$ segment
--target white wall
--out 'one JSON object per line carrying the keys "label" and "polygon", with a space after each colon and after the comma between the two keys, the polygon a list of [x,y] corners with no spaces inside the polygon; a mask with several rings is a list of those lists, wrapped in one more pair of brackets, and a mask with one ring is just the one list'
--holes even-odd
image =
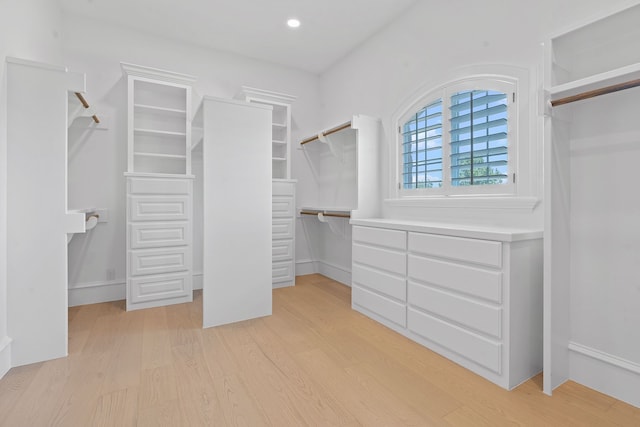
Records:
{"label": "white wall", "polygon": [[[120,299],[124,297],[125,270],[125,190],[123,174],[126,168],[126,89],[120,68],[120,62],[126,62],[189,74],[196,76],[194,103],[198,104],[202,95],[230,98],[234,97],[243,85],[295,95],[297,99],[292,108],[293,163],[293,178],[306,175],[305,167],[301,169],[296,141],[316,132],[319,127],[318,113],[319,79],[316,75],[227,53],[210,50],[159,38],[70,15],[65,15],[62,35],[65,63],[73,71],[85,72],[87,76],[87,98],[109,129],[92,131],[75,127],[70,130],[69,179],[69,208],[94,207],[109,209],[109,219],[85,235],[76,235],[69,245],[69,275],[71,304],[90,303],[96,291],[106,299]],[[317,190],[303,179],[297,193],[300,202]],[[307,258],[306,245],[304,241],[296,243],[300,259]],[[194,273],[202,272],[201,254],[195,253]]]}
{"label": "white wall", "polygon": [[56,3],[46,0],[0,0],[0,79],[2,83],[0,87],[0,243],[0,377],[6,372],[11,365],[9,357],[10,349],[10,341],[7,335],[7,307],[8,295],[7,272],[7,250],[6,246],[7,236],[6,185],[7,155],[6,126],[6,85],[5,74],[6,68],[5,57],[11,56],[53,63],[58,63],[61,57],[60,40],[60,14]]}

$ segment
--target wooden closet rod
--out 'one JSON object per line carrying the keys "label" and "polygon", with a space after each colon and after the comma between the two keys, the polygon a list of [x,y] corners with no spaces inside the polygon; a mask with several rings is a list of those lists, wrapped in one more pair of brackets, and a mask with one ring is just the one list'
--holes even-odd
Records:
{"label": "wooden closet rod", "polygon": [[[82,94],[78,92],[75,92],[76,97],[77,97],[85,109],[87,109],[90,107],[88,103]],[[96,124],[99,124],[100,122],[97,116],[98,115],[93,114],[92,118]]]}
{"label": "wooden closet rod", "polygon": [[631,88],[640,86],[640,79],[636,79],[630,81],[612,85],[602,88],[584,92],[576,95],[566,97],[551,101],[551,106],[553,107],[570,103],[578,101],[595,97],[602,95],[624,90]]}
{"label": "wooden closet rod", "polygon": [[[335,133],[344,129],[352,127],[351,126],[351,121],[345,123],[333,128],[321,133],[323,136],[327,136],[333,133]],[[304,140],[300,142],[300,145],[303,145],[318,139],[318,135],[311,137]]]}
{"label": "wooden closet rod", "polygon": [[319,212],[323,214],[323,216],[333,217],[346,218],[351,218],[350,214],[346,213],[327,213],[320,211],[306,211],[302,210],[304,211],[300,211],[300,214],[305,215],[312,215],[317,216]]}

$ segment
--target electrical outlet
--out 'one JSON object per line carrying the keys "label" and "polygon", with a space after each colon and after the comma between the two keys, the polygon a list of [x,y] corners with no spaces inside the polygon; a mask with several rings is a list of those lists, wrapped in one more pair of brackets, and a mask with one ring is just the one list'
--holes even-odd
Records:
{"label": "electrical outlet", "polygon": [[110,268],[106,270],[107,281],[111,281],[115,280],[115,268]]}

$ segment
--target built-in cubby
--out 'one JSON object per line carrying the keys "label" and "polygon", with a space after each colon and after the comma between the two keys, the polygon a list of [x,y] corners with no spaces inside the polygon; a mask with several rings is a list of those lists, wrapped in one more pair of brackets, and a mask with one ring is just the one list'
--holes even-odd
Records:
{"label": "built-in cubby", "polygon": [[127,198],[127,309],[130,310],[192,301],[193,179],[191,172],[191,87],[194,77],[169,71],[123,63],[122,68],[127,78],[128,98],[128,147]]}
{"label": "built-in cubby", "polygon": [[639,116],[640,54],[636,44],[640,37],[640,4],[551,37],[546,44],[545,88],[549,101],[545,108],[545,158],[544,361],[544,391],[549,394],[559,385],[570,379],[640,407],[640,337],[637,326],[640,322],[640,300],[636,284],[640,279],[636,267],[640,250],[640,235],[637,231],[637,217],[640,212],[636,186],[635,165],[640,157],[640,127],[637,120]]}

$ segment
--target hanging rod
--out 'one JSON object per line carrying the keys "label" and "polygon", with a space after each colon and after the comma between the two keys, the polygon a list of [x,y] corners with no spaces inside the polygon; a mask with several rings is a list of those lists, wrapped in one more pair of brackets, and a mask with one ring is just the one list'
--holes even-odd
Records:
{"label": "hanging rod", "polygon": [[[321,133],[324,136],[326,136],[351,127],[351,121],[345,123],[330,129],[326,131]],[[318,138],[317,134],[316,136],[310,137],[300,142],[300,145],[303,145],[318,139]]]}
{"label": "hanging rod", "polygon": [[300,214],[303,215],[310,215],[317,216],[320,212],[323,216],[330,217],[349,218],[352,216],[348,213],[336,213],[321,211],[300,210]]}
{"label": "hanging rod", "polygon": [[[90,107],[88,103],[84,97],[80,92],[75,92],[76,97],[77,97],[85,109],[87,109]],[[93,116],[92,114],[92,118],[97,125],[98,123],[99,125],[100,121],[95,113]]]}
{"label": "hanging rod", "polygon": [[595,97],[602,95],[624,90],[640,86],[640,79],[636,79],[626,82],[620,83],[589,91],[584,92],[576,95],[566,97],[551,101],[551,106],[553,107],[570,103]]}

